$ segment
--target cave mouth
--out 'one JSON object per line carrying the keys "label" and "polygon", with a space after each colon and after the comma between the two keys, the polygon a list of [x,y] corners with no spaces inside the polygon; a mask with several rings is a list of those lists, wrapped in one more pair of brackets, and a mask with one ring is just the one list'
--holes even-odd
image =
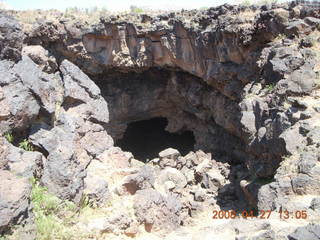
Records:
{"label": "cave mouth", "polygon": [[122,138],[116,141],[116,146],[119,146],[122,150],[131,152],[137,160],[145,162],[154,158],[158,157],[158,153],[165,149],[170,147],[176,149],[183,155],[184,155],[194,150],[195,139],[192,131],[184,131],[177,133],[171,133],[165,130],[168,123],[166,118],[157,117],[151,119],[133,122],[129,123],[125,132]]}

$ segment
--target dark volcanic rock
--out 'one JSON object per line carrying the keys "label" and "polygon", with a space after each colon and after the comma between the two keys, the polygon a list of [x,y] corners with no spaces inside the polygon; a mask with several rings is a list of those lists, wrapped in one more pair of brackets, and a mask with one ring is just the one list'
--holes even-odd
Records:
{"label": "dark volcanic rock", "polygon": [[137,191],[134,201],[134,208],[135,214],[139,223],[144,223],[147,231],[155,230],[164,228],[172,230],[180,225],[180,216],[181,205],[178,199],[172,195],[163,196],[158,192],[152,189],[146,189]]}
{"label": "dark volcanic rock", "polygon": [[288,236],[289,240],[298,240],[302,239],[307,240],[319,240],[320,238],[320,225],[316,225],[310,224],[304,227],[300,227],[293,233]]}
{"label": "dark volcanic rock", "polygon": [[29,207],[29,198],[31,191],[31,184],[27,178],[20,178],[14,175],[8,171],[0,170],[0,176],[1,180],[0,189],[0,233],[7,231],[11,224],[19,224],[28,215]]}
{"label": "dark volcanic rock", "polygon": [[19,23],[12,17],[7,15],[0,10],[0,60],[5,59],[9,59],[15,61],[17,61],[21,59],[21,52],[23,41],[25,36]]}

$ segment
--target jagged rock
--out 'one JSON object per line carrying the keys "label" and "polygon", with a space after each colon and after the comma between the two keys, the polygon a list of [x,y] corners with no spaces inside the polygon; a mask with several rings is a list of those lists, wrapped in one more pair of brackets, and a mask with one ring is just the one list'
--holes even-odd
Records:
{"label": "jagged rock", "polygon": [[101,205],[107,201],[110,195],[107,181],[105,175],[101,174],[101,170],[105,168],[104,167],[103,165],[100,161],[94,160],[92,160],[86,170],[87,170],[87,174],[85,178],[84,179],[84,194],[88,197],[90,202],[97,206]]}
{"label": "jagged rock", "polygon": [[124,178],[119,189],[118,188],[118,193],[123,194],[126,192],[133,195],[134,194],[139,190],[148,189],[153,187],[155,182],[155,171],[149,166],[142,166],[136,174],[133,174],[128,176]]}
{"label": "jagged rock", "polygon": [[[250,177],[274,177],[273,183],[243,185],[260,210],[317,208],[317,199],[310,203],[311,197],[319,194],[320,169],[317,157],[319,153],[318,115],[316,106],[318,70],[317,54],[318,40],[311,41],[319,29],[318,12],[288,5],[273,5],[246,7],[226,5],[201,11],[184,11],[159,15],[141,16],[134,14],[104,18],[93,26],[60,18],[55,21],[36,23],[31,31],[26,30],[26,40],[20,26],[0,12],[0,133],[13,131],[29,137],[38,150],[47,158],[42,167],[41,182],[51,192],[62,198],[80,202],[83,192],[99,205],[108,199],[109,191],[118,193],[119,202],[134,200],[134,212],[139,223],[144,224],[147,231],[177,228],[188,223],[187,217],[211,204],[218,209],[231,209],[242,206],[243,194],[239,193],[239,182]],[[167,149],[159,154],[161,158],[146,164],[134,164],[133,156],[113,147],[113,141],[123,138],[127,127],[131,122],[160,117],[168,119],[165,130],[171,133],[189,132],[194,140],[190,149],[203,149],[183,157],[176,149]],[[230,222],[235,225],[225,231],[238,239],[278,238],[279,231],[270,230],[270,225],[254,221],[250,223],[241,220]],[[34,162],[40,162],[41,154],[20,152],[14,147],[15,156],[0,159],[0,169],[8,169],[20,176],[30,176],[36,172]],[[101,231],[136,235],[129,215],[120,214],[103,221]],[[0,137],[0,155],[8,156],[11,147]],[[221,235],[206,230],[204,225],[204,236],[225,239]],[[19,63],[22,41],[26,45],[23,49],[23,57]],[[305,97],[306,103],[291,99]],[[230,168],[226,162],[243,166]],[[135,195],[121,194],[122,189],[128,192]],[[204,152],[212,152],[216,160]],[[300,198],[310,200],[298,202]],[[303,125],[303,120],[311,124]]]}
{"label": "jagged rock", "polygon": [[320,211],[320,198],[318,197],[319,198],[315,198],[311,201],[310,205],[310,208],[317,211]]}
{"label": "jagged rock", "polygon": [[[86,168],[88,164],[92,159],[111,147],[113,144],[111,137],[106,133],[103,126],[108,122],[108,112],[107,105],[100,95],[100,91],[97,87],[80,69],[76,67],[68,61],[64,61],[60,67],[63,74],[63,79],[65,91],[62,106],[56,113],[55,126],[46,130],[43,125],[34,126],[32,135],[30,137],[34,145],[44,149],[48,154],[47,160],[44,166],[44,172],[41,180],[44,185],[47,186],[49,191],[56,194],[63,199],[70,199],[76,202],[80,201],[84,187],[83,179],[86,175]],[[74,100],[79,102],[74,105]],[[101,138],[98,142],[96,138]]]}
{"label": "jagged rock", "polygon": [[175,149],[171,148],[169,148],[160,152],[159,155],[160,159],[159,160],[159,166],[163,168],[168,167],[175,167],[177,163],[178,158],[180,155],[179,151]]}
{"label": "jagged rock", "polygon": [[[137,191],[134,200],[134,211],[138,222],[144,224],[147,231],[155,231],[158,229],[173,229],[180,225],[180,216],[181,205],[178,199],[176,199],[173,195],[169,195],[165,197],[158,192],[152,189],[146,189]],[[152,209],[152,211],[149,210]]]}
{"label": "jagged rock", "polygon": [[304,140],[302,135],[300,135],[299,130],[299,128],[295,127],[291,127],[293,128],[288,129],[282,133],[279,137],[279,138],[284,140],[286,151],[290,154],[294,154],[298,149],[299,148],[303,146],[303,140]]}
{"label": "jagged rock", "polygon": [[9,155],[8,153],[7,160],[7,164],[8,170],[9,170],[16,175],[21,177],[25,177],[29,178],[33,177],[37,178],[41,177],[43,164],[45,163],[45,158],[41,153],[37,152],[28,152],[16,147],[12,146],[10,146]]}
{"label": "jagged rock", "polygon": [[320,143],[320,127],[317,127],[313,129],[307,134],[307,140],[309,145],[313,145],[314,144],[319,145]]}
{"label": "jagged rock", "polygon": [[293,233],[291,233],[288,237],[289,240],[297,240],[301,239],[310,240],[316,240],[320,239],[320,225],[313,224],[309,224],[309,225],[302,227],[297,228]]}
{"label": "jagged rock", "polygon": [[[185,176],[178,170],[174,168],[167,167],[159,172],[156,179],[156,183],[155,188],[161,192],[167,187],[174,188],[177,191],[182,189],[187,185],[187,181]],[[171,182],[174,184],[169,183],[169,185],[166,184],[167,182]]]}
{"label": "jagged rock", "polygon": [[90,231],[98,231],[101,233],[113,233],[118,234],[122,232],[123,233],[132,226],[134,225],[132,219],[127,213],[120,211],[119,213],[115,214],[112,216],[105,218],[101,218],[93,219],[88,223],[88,227]]}
{"label": "jagged rock", "polygon": [[11,16],[7,15],[3,12],[1,12],[0,15],[0,34],[1,38],[0,49],[0,59],[9,59],[15,61],[17,61],[21,59],[21,52],[23,41],[25,36],[19,23]]}
{"label": "jagged rock", "polygon": [[40,108],[36,100],[29,89],[25,86],[18,76],[18,73],[12,69],[13,63],[8,61],[0,61],[0,91],[2,96],[2,100],[0,102],[2,110],[1,109],[2,115],[0,125],[0,132],[4,133],[13,129],[25,129],[35,120],[38,115]]}
{"label": "jagged rock", "polygon": [[23,47],[22,51],[22,55],[25,55],[31,58],[33,62],[35,62],[43,72],[52,73],[56,72],[58,70],[58,66],[56,60],[53,56],[49,54],[48,50],[45,50],[42,46],[38,45],[34,45],[36,46],[27,46]]}
{"label": "jagged rock", "polygon": [[286,93],[291,94],[289,93],[298,94],[306,94],[311,92],[315,86],[315,80],[316,76],[314,72],[309,70],[297,70],[292,73],[288,79],[279,81],[278,84],[280,87],[286,89]]}
{"label": "jagged rock", "polygon": [[313,178],[308,175],[303,174],[299,174],[293,178],[292,181],[292,185],[293,191],[297,194],[301,195],[306,194],[319,194],[320,190],[318,178]]}
{"label": "jagged rock", "polygon": [[130,161],[133,157],[131,153],[127,152],[123,152],[120,148],[116,147],[111,147],[105,151],[99,155],[98,154],[97,159],[105,164],[105,166],[107,166],[111,167],[115,169],[128,168],[130,165]]}
{"label": "jagged rock", "polygon": [[318,157],[313,153],[309,152],[305,152],[300,155],[300,159],[298,165],[299,163],[298,167],[299,173],[310,174],[310,172],[312,169],[312,168],[316,166],[318,159],[317,159]]}
{"label": "jagged rock", "polygon": [[0,170],[0,176],[1,180],[0,189],[0,232],[8,231],[8,227],[12,224],[19,224],[24,218],[28,217],[29,205],[29,198],[31,191],[31,185],[27,178],[20,178],[16,176],[8,171]]}
{"label": "jagged rock", "polygon": [[63,100],[63,84],[59,73],[53,74],[48,74],[43,72],[28,56],[23,56],[22,61],[15,65],[14,70],[20,78],[24,86],[28,87],[32,93],[36,96],[37,100],[39,100],[41,107],[50,114],[54,113]]}

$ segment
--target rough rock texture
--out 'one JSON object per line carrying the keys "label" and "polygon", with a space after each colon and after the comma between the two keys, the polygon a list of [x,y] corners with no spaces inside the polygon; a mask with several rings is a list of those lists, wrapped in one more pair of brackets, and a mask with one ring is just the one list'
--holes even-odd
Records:
{"label": "rough rock texture", "polygon": [[21,51],[23,43],[24,37],[25,36],[20,25],[17,20],[9,16],[5,13],[1,11],[0,14],[0,37],[1,41],[0,46],[0,59],[9,59],[15,61],[17,61],[21,59]]}
{"label": "rough rock texture", "polygon": [[[279,165],[282,156],[286,154],[291,136],[281,134],[295,122],[290,116],[290,109],[286,111],[280,107],[286,95],[309,94],[316,86],[316,74],[314,70],[316,53],[315,49],[304,47],[300,44],[300,35],[308,35],[317,29],[317,22],[310,20],[314,15],[313,11],[297,13],[297,7],[285,5],[281,8],[275,5],[270,8],[260,9],[225,5],[220,7],[197,12],[185,12],[151,16],[147,22],[145,17],[139,16],[112,17],[101,19],[100,23],[90,27],[80,23],[73,25],[63,21],[46,24],[39,23],[28,35],[26,42],[33,45],[38,44],[48,48],[59,58],[67,58],[92,77],[102,90],[102,94],[110,105],[110,123],[107,129],[114,138],[120,139],[129,122],[160,116],[166,117],[169,122],[167,130],[173,132],[188,129],[194,132],[197,148],[229,156],[229,158],[246,161],[250,168],[260,177],[271,177]],[[269,91],[267,86],[274,86],[274,91]],[[189,20],[183,22],[182,17]],[[284,33],[283,40],[279,37]]]}
{"label": "rough rock texture", "polygon": [[94,83],[75,66],[66,60],[61,65],[63,87],[59,91],[62,101],[56,102],[54,115],[52,120],[54,124],[53,126],[37,124],[32,127],[32,132],[30,138],[33,144],[41,148],[48,153],[47,160],[44,166],[44,172],[41,180],[46,187],[60,197],[80,201],[83,189],[83,180],[86,175],[85,169],[92,159],[113,145],[112,139],[105,131],[104,126],[108,121],[108,108],[106,103],[100,95],[100,91]]}
{"label": "rough rock texture", "polygon": [[[308,211],[308,219],[297,223],[267,220],[260,223],[255,218],[247,225],[240,219],[211,226],[213,222],[207,223],[201,215],[197,220],[205,225],[200,227],[194,222],[195,231],[222,239],[225,233],[235,239],[298,239],[302,236],[317,236],[318,226],[306,224],[319,220],[320,153],[319,56],[319,12],[287,4],[274,6],[248,7],[226,5],[202,11],[185,11],[155,15],[123,15],[101,18],[99,23],[92,25],[61,18],[50,22],[37,22],[30,30],[23,32],[16,20],[0,11],[0,164],[1,172],[0,197],[1,204],[0,231],[7,231],[10,224],[17,223],[28,214],[30,186],[25,178],[34,176],[56,196],[79,203],[84,196],[99,207],[114,199],[124,204],[114,208],[120,213],[92,222],[92,229],[96,228],[102,233],[126,234],[131,237],[141,233],[140,224],[148,232],[176,230],[180,226],[187,225],[201,213],[212,209],[235,210],[248,209],[269,210]],[[167,131],[177,133],[187,130],[192,132],[195,138],[194,151],[182,156],[177,150],[170,148],[160,152],[159,157],[145,164],[114,146],[114,140],[122,139],[129,123],[163,116],[168,120]],[[20,139],[27,139],[37,152],[26,152],[16,147]],[[3,136],[8,137],[8,132],[18,138],[10,144]],[[172,234],[172,239],[180,239],[178,230]],[[195,235],[188,232],[191,240]]]}
{"label": "rough rock texture", "polygon": [[29,208],[29,197],[31,190],[31,184],[29,183],[27,178],[19,178],[13,174],[8,171],[4,170],[0,170],[0,175],[2,183],[1,182],[0,189],[0,234],[8,230],[11,224],[18,224],[28,216]]}

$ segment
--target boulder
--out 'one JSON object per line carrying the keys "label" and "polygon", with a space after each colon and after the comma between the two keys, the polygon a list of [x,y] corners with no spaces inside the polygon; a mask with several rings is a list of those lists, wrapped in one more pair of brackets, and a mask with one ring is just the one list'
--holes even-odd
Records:
{"label": "boulder", "polygon": [[109,199],[110,195],[109,189],[108,187],[108,183],[106,180],[106,176],[105,176],[101,174],[101,170],[105,166],[101,166],[102,164],[101,162],[93,159],[87,168],[87,173],[85,178],[84,179],[84,192],[85,196],[87,196],[90,202],[91,203],[96,206],[99,206],[103,204]]}
{"label": "boulder", "polygon": [[8,171],[0,170],[0,176],[1,180],[0,189],[0,233],[6,232],[11,224],[18,224],[22,222],[22,220],[28,217],[30,199],[31,189],[31,184],[27,178],[18,177]]}
{"label": "boulder", "polygon": [[120,189],[118,189],[118,193],[123,194],[124,192],[128,192],[128,193],[133,195],[134,194],[139,190],[148,189],[153,187],[155,183],[155,172],[153,168],[149,166],[142,166],[137,173],[128,176],[123,179]]}
{"label": "boulder", "polygon": [[288,236],[288,239],[291,240],[298,240],[302,239],[309,240],[316,240],[320,239],[320,225],[314,224],[308,224],[307,226],[299,227],[292,233]]}
{"label": "boulder", "polygon": [[22,50],[22,55],[28,56],[32,61],[38,65],[38,66],[42,71],[50,74],[55,72],[58,70],[58,66],[56,60],[53,56],[48,53],[50,52],[42,47],[43,46],[37,45],[34,45],[30,46],[24,46]]}
{"label": "boulder", "polygon": [[1,38],[0,49],[0,60],[5,59],[9,59],[15,61],[19,61],[21,58],[21,51],[25,35],[22,30],[21,25],[13,17],[1,12],[0,15],[0,34]]}
{"label": "boulder", "polygon": [[174,168],[166,167],[166,168],[160,171],[157,175],[155,186],[155,187],[158,191],[163,192],[164,190],[168,190],[168,187],[177,191],[181,190],[187,185],[187,181],[185,176],[178,170]]}
{"label": "boulder", "polygon": [[175,167],[177,164],[178,158],[180,155],[179,151],[175,149],[171,148],[169,148],[164,150],[159,153],[159,166],[163,168],[168,166],[169,167]]}
{"label": "boulder", "polygon": [[156,231],[160,229],[165,229],[172,230],[176,228],[180,225],[180,217],[181,205],[178,199],[172,195],[164,196],[155,190],[151,189],[146,189],[137,191],[134,197],[134,212],[137,220],[140,224],[144,224],[147,231]]}
{"label": "boulder", "polygon": [[0,129],[0,133],[4,133],[9,131],[12,129],[17,129],[24,130],[35,120],[39,113],[40,107],[37,101],[30,90],[24,85],[20,78],[18,74],[13,68],[12,62],[4,61],[0,61],[0,100],[1,108]]}

